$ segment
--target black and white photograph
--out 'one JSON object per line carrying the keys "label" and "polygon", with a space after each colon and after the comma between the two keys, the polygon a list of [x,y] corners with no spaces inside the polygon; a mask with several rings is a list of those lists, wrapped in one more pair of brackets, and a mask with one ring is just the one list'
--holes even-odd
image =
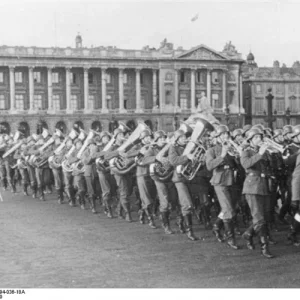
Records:
{"label": "black and white photograph", "polygon": [[0,4],[0,261],[0,299],[78,299],[129,298],[170,298],[241,297],[253,291],[256,298],[268,297],[268,291],[261,294],[260,289],[276,289],[298,289],[300,285],[300,92],[300,1],[266,0],[159,1],[35,0],[3,0]]}

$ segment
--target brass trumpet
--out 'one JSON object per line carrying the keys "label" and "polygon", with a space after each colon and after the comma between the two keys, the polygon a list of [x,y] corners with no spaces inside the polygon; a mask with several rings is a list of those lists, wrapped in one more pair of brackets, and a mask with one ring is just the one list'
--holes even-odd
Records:
{"label": "brass trumpet", "polygon": [[241,152],[242,150],[240,146],[230,139],[228,140],[223,142],[222,145],[223,146],[224,146],[228,147],[228,151],[227,153],[231,156],[239,157],[241,154]]}
{"label": "brass trumpet", "polygon": [[264,141],[262,144],[267,144],[268,146],[267,150],[269,153],[273,153],[280,152],[282,155],[285,151],[286,149],[287,148],[283,146],[270,139],[266,137],[265,136]]}

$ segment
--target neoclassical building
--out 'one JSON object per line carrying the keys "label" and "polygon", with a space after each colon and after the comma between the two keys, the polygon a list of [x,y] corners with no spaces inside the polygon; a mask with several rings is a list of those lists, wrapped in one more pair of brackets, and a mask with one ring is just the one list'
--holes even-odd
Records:
{"label": "neoclassical building", "polygon": [[242,68],[243,84],[243,106],[245,109],[245,123],[252,124],[262,124],[267,125],[265,119],[268,112],[268,103],[266,97],[268,94],[268,89],[272,89],[273,100],[273,115],[277,118],[273,125],[274,128],[281,128],[287,124],[295,125],[300,123],[300,104],[300,65],[299,61],[295,62],[292,67],[288,67],[284,64],[280,65],[278,61],[274,61],[273,67],[260,67],[256,64],[254,55],[250,52],[245,63]]}
{"label": "neoclassical building", "polygon": [[241,67],[244,61],[231,43],[226,44],[222,52],[218,52],[204,45],[200,45],[189,50],[177,49],[165,39],[157,49],[146,46],[141,50],[126,50],[113,47],[83,47],[81,35],[77,35],[74,48],[60,48],[20,47],[0,46],[0,122],[14,132],[21,123],[29,134],[36,132],[37,124],[42,121],[51,131],[58,126],[66,132],[78,121],[85,130],[98,127],[102,130],[111,130],[113,124],[120,120],[134,127],[139,119],[150,125],[153,130],[162,129],[173,132],[178,126],[180,121],[188,118],[191,113],[196,111],[197,103],[202,91],[207,96],[218,118],[232,127],[242,126],[244,111],[242,104],[242,80]]}

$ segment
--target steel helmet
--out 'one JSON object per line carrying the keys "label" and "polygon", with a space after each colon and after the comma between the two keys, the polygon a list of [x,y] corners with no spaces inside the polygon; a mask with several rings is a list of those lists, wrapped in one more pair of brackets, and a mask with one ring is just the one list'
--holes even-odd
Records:
{"label": "steel helmet", "polygon": [[175,131],[174,135],[175,143],[179,138],[180,137],[182,136],[186,134],[185,133],[183,130],[178,130],[176,131]]}
{"label": "steel helmet", "polygon": [[292,138],[293,138],[299,135],[300,133],[300,125],[297,125],[293,127]]}
{"label": "steel helmet", "polygon": [[245,136],[248,131],[252,128],[252,125],[250,124],[246,124],[245,126],[244,124],[243,131],[243,136]]}
{"label": "steel helmet", "polygon": [[281,129],[275,129],[274,132],[273,138],[279,137],[278,136],[283,134],[283,130]]}
{"label": "steel helmet", "polygon": [[263,133],[265,129],[263,125],[261,124],[257,124],[253,126],[252,129],[256,128],[260,129]]}
{"label": "steel helmet", "polygon": [[125,131],[119,128],[116,128],[113,133],[114,133],[115,137],[116,136],[120,133],[125,133]]}
{"label": "steel helmet", "polygon": [[151,136],[151,131],[147,129],[146,129],[142,131],[139,137],[140,140],[144,139],[146,137]]}
{"label": "steel helmet", "polygon": [[100,138],[101,139],[105,136],[106,136],[110,138],[111,138],[111,134],[107,131],[103,131],[102,133],[101,131]]}
{"label": "steel helmet", "polygon": [[218,126],[216,130],[215,137],[217,137],[221,135],[223,133],[228,132],[228,133],[230,132],[228,127],[225,125],[222,125]]}
{"label": "steel helmet", "polygon": [[159,130],[155,132],[154,135],[154,141],[156,142],[159,138],[163,137],[167,137],[167,136],[166,132],[162,130]]}
{"label": "steel helmet", "polygon": [[243,135],[243,130],[239,128],[240,129],[235,129],[232,133],[231,135],[233,139],[235,139],[237,135]]}
{"label": "steel helmet", "polygon": [[253,128],[249,130],[246,134],[246,140],[249,141],[254,137],[254,136],[259,134],[259,135],[263,136],[263,131],[262,131],[258,128]]}
{"label": "steel helmet", "polygon": [[291,125],[285,125],[283,128],[283,136],[286,136],[284,135],[291,133],[289,134],[293,133],[293,126]]}

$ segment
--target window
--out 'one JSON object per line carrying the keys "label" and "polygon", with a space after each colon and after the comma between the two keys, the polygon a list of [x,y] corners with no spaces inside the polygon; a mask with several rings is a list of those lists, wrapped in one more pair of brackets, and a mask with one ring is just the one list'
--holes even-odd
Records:
{"label": "window", "polygon": [[70,104],[70,109],[72,110],[76,110],[78,109],[77,100],[77,95],[71,95]]}
{"label": "window", "polygon": [[204,83],[204,73],[200,71],[199,71],[196,73],[197,83]]}
{"label": "window", "polygon": [[22,73],[23,72],[15,72],[15,82],[18,83],[22,83],[23,82]]}
{"label": "window", "polygon": [[144,83],[144,75],[142,72],[140,75],[140,84],[143,85]]}
{"label": "window", "polygon": [[42,95],[34,95],[34,109],[38,109],[36,110],[42,109]]}
{"label": "window", "polygon": [[215,93],[213,94],[212,95],[212,106],[215,108],[222,108],[221,102],[219,96],[220,95]]}
{"label": "window", "polygon": [[290,108],[292,113],[297,113],[298,111],[297,102],[297,98],[295,97],[291,97],[290,100]]}
{"label": "window", "polygon": [[15,103],[17,111],[18,110],[24,110],[24,96],[22,95],[15,95],[15,99],[16,103]]}
{"label": "window", "polygon": [[111,96],[109,95],[106,96],[107,104],[107,109],[112,109],[112,105]]}
{"label": "window", "polygon": [[128,83],[128,75],[129,74],[125,73],[123,75],[123,83],[126,84]]}
{"label": "window", "polygon": [[55,111],[59,111],[60,109],[60,95],[52,95],[53,109]]}
{"label": "window", "polygon": [[276,85],[276,93],[279,94],[283,94],[284,92],[284,84],[279,83],[279,84]]}
{"label": "window", "polygon": [[59,83],[59,73],[57,72],[53,72],[52,75],[52,83]]}
{"label": "window", "polygon": [[41,72],[33,72],[33,76],[35,84],[36,83],[41,83]]}
{"label": "window", "polygon": [[255,100],[255,104],[254,108],[255,110],[255,114],[263,114],[264,110],[264,100],[262,99],[260,100]]}
{"label": "window", "polygon": [[275,109],[276,109],[278,113],[284,113],[285,111],[285,102],[282,98],[282,100],[276,100],[275,103]]}
{"label": "window", "polygon": [[184,71],[180,71],[180,82],[183,83],[186,81],[185,74],[185,72]]}
{"label": "window", "polygon": [[5,99],[4,95],[0,95],[0,110],[4,110],[5,108]]}
{"label": "window", "polygon": [[89,84],[93,84],[93,81],[94,77],[92,73],[88,73],[88,82]]}
{"label": "window", "polygon": [[0,72],[0,83],[3,83],[4,81],[4,73],[2,72]]}
{"label": "window", "polygon": [[291,93],[295,93],[293,94],[297,93],[297,84],[293,84],[292,83],[288,84],[289,86],[289,92]]}
{"label": "window", "polygon": [[71,84],[76,84],[77,78],[77,74],[73,72],[71,72],[71,77],[70,75],[71,80]]}
{"label": "window", "polygon": [[262,92],[262,88],[260,84],[256,84],[256,93],[261,93]]}
{"label": "window", "polygon": [[180,95],[180,108],[183,109],[188,109],[188,102],[187,95],[183,93]]}
{"label": "window", "polygon": [[278,118],[277,120],[276,118],[276,127],[279,128],[283,128],[284,124],[284,120],[282,118]]}
{"label": "window", "polygon": [[219,82],[218,72],[212,72],[212,83],[214,84],[218,84]]}
{"label": "window", "polygon": [[94,104],[95,96],[93,95],[89,95],[88,108],[88,109],[93,110],[94,108]]}
{"label": "window", "polygon": [[108,74],[107,72],[106,76],[106,80],[109,85],[111,82],[111,74]]}

